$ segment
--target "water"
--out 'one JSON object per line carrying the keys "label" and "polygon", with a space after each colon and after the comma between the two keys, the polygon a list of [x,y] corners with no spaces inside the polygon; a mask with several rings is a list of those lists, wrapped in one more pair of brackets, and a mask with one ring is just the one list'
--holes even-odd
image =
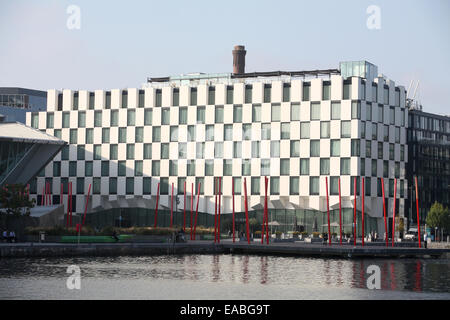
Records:
{"label": "water", "polygon": [[[405,259],[399,260],[375,259],[355,260],[246,255],[222,255],[174,255],[135,257],[44,258],[10,259],[0,260],[0,299],[202,299],[390,299],[450,299],[450,259]],[[71,265],[78,265],[81,270],[81,290],[68,290],[66,283],[68,277],[67,268]],[[369,265],[377,265],[381,272],[381,290],[367,290],[366,281],[370,275],[366,272]]]}

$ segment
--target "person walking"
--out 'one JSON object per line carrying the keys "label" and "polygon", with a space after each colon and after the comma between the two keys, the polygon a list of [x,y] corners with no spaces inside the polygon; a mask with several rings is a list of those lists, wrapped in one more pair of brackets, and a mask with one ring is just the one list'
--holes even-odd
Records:
{"label": "person walking", "polygon": [[428,248],[427,247],[428,234],[426,231],[424,234],[424,248]]}

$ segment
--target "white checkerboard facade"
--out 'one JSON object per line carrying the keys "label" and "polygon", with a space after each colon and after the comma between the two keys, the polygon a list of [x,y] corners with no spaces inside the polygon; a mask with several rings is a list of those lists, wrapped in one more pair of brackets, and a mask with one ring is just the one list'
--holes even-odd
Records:
{"label": "white checkerboard facade", "polygon": [[[176,194],[183,191],[183,182],[187,184],[187,207],[190,208],[191,183],[203,182],[198,211],[214,213],[214,177],[223,177],[223,213],[232,212],[232,178],[237,178],[235,205],[236,212],[244,211],[244,177],[246,177],[249,208],[264,206],[264,174],[274,180],[268,189],[269,199],[274,207],[301,208],[326,211],[325,176],[330,189],[336,190],[336,178],[340,177],[343,208],[353,208],[352,177],[366,176],[365,214],[378,218],[378,229],[383,230],[383,207],[378,179],[384,176],[388,213],[392,217],[393,197],[392,187],[395,176],[398,181],[397,194],[399,213],[402,217],[407,187],[405,178],[407,110],[405,106],[405,89],[391,81],[378,76],[372,83],[358,77],[344,79],[339,75],[331,75],[326,78],[313,78],[283,77],[243,79],[212,79],[208,81],[158,82],[145,84],[142,89],[131,88],[106,91],[48,90],[47,112],[27,113],[27,124],[57,136],[70,143],[65,155],[59,154],[46,166],[44,176],[37,177],[37,197],[41,192],[45,179],[52,182],[52,193],[58,195],[61,181],[71,181],[76,199],[76,213],[83,213],[89,184],[97,185],[91,191],[91,208],[102,206],[109,201],[137,201],[156,197],[158,181],[163,183],[160,204],[170,209],[171,188],[173,182]],[[335,191],[329,197],[330,209],[339,208],[339,198]],[[183,196],[179,196],[178,208],[183,208]],[[357,210],[361,209],[361,196],[357,197]]]}

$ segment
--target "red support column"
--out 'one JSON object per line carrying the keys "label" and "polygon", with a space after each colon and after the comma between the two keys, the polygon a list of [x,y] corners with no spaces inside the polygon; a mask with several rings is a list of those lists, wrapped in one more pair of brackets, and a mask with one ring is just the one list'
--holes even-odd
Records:
{"label": "red support column", "polygon": [[44,205],[47,206],[47,202],[48,198],[47,193],[48,195],[48,182],[45,182],[45,196]]}
{"label": "red support column", "polygon": [[418,194],[418,185],[417,176],[415,177],[416,195],[416,202],[417,218],[418,236],[419,244],[419,248],[421,248],[421,235],[420,228],[419,211]]}
{"label": "red support column", "polygon": [[331,245],[331,238],[330,221],[329,203],[328,192],[328,182],[327,177],[325,177],[326,187],[326,194],[327,206],[327,210],[328,228],[328,235],[329,245]]}
{"label": "red support column", "polygon": [[42,192],[41,205],[42,207],[44,205],[45,191],[45,184],[44,184]]}
{"label": "red support column", "polygon": [[190,219],[190,239],[193,240],[193,205],[194,189],[194,185],[192,182],[191,187],[191,202]]}
{"label": "red support column", "polygon": [[247,195],[246,180],[246,178],[244,178],[244,184],[245,202],[245,206],[246,224],[246,228],[248,244],[250,244],[249,224],[248,213]]}
{"label": "red support column", "polygon": [[266,243],[269,244],[269,234],[268,217],[268,201],[267,192],[268,188],[269,178],[266,177],[265,182],[265,205],[266,223]]}
{"label": "red support column", "polygon": [[[263,216],[262,224],[261,237],[261,244],[265,243],[264,242],[265,229],[265,225],[266,221],[265,222],[266,216],[266,208],[264,205]],[[267,182],[266,180],[268,178],[265,176],[264,175],[265,186]],[[267,196],[267,194],[266,193],[265,196],[265,200]]]}
{"label": "red support column", "polygon": [[159,193],[160,183],[158,183],[157,188],[156,202],[155,213],[155,221],[154,226],[156,229],[157,225],[157,217],[158,211],[159,197]]}
{"label": "red support column", "polygon": [[170,228],[172,228],[173,224],[173,198],[174,184],[172,183],[171,199],[171,211],[170,224]]}
{"label": "red support column", "polygon": [[184,205],[183,222],[183,231],[185,232],[186,216],[186,181],[184,181]]}
{"label": "red support column", "polygon": [[67,223],[67,229],[70,225],[70,222],[69,224],[70,218],[70,202],[69,189],[70,191],[69,186],[69,181],[67,184],[68,193],[67,196],[67,221],[66,225]]}
{"label": "red support column", "polygon": [[394,182],[394,197],[393,212],[392,229],[392,247],[394,247],[395,243],[395,225],[396,207],[396,197],[397,185],[397,181],[395,177]]}
{"label": "red support column", "polygon": [[88,193],[86,201],[84,216],[82,224],[82,226],[84,226],[86,218],[87,211],[89,199],[91,187],[91,184],[89,184]]}
{"label": "red support column", "polygon": [[341,209],[341,191],[340,176],[338,179],[339,197],[339,217],[340,235],[340,245],[342,245],[342,226]]}
{"label": "red support column", "polygon": [[354,210],[353,227],[354,241],[354,245],[356,245],[357,232],[356,227],[356,207],[357,189],[357,179],[355,176],[354,181]]}
{"label": "red support column", "polygon": [[220,244],[220,227],[221,209],[221,177],[219,177],[219,191],[218,198],[219,196],[218,211],[218,241]]}
{"label": "red support column", "polygon": [[233,244],[235,241],[235,212],[234,195],[234,177],[232,177],[232,220],[233,238]]}
{"label": "red support column", "polygon": [[215,203],[215,207],[214,224],[214,243],[216,243],[217,239],[217,177],[215,177],[214,180],[214,185]]}
{"label": "red support column", "polygon": [[383,209],[384,217],[385,231],[385,235],[386,247],[388,247],[388,235],[387,222],[386,213],[385,198],[384,181],[382,177],[381,180],[382,189],[383,203]]}
{"label": "red support column", "polygon": [[72,226],[72,221],[73,207],[72,202],[73,204],[72,191],[72,182],[70,182],[70,218],[69,223],[71,228]]}
{"label": "red support column", "polygon": [[365,192],[364,187],[365,189],[365,179],[366,178],[362,177],[362,246],[364,246],[365,229],[364,228],[364,208]]}
{"label": "red support column", "polygon": [[194,241],[196,237],[196,230],[198,214],[199,199],[200,193],[201,183],[199,183],[198,186],[197,198],[196,211],[194,227]]}

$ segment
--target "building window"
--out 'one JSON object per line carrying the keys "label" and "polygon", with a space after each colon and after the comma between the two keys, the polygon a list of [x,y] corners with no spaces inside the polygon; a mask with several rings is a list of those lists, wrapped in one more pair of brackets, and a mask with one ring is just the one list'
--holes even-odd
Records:
{"label": "building window", "polygon": [[368,121],[372,121],[372,107],[371,103],[367,102],[366,103],[366,120]]}
{"label": "building window", "polygon": [[297,177],[290,177],[290,195],[299,195],[299,178]]}
{"label": "building window", "polygon": [[74,92],[73,97],[73,103],[72,110],[78,110],[79,100],[79,94],[78,92]]}
{"label": "building window", "polygon": [[271,85],[269,84],[264,84],[264,103],[268,103],[271,102]]}
{"label": "building window", "polygon": [[290,171],[290,159],[280,159],[280,175],[289,175]]}
{"label": "building window", "polygon": [[251,133],[252,125],[250,124],[243,124],[242,127],[242,139],[245,140],[251,140]]}
{"label": "building window", "polygon": [[196,127],[194,125],[190,125],[187,127],[188,133],[187,131],[188,137],[187,136],[188,140],[188,141],[192,142],[196,140]]}
{"label": "building window", "polygon": [[395,111],[394,107],[390,107],[389,109],[390,115],[389,120],[391,125],[395,125]]}
{"label": "building window", "polygon": [[292,140],[291,142],[290,140],[290,157],[299,157],[300,155],[300,141],[296,140]]}
{"label": "building window", "polygon": [[[68,112],[63,112],[62,115],[62,127],[65,128],[69,128],[70,126],[70,113]],[[34,127],[37,128],[38,128],[38,126]]]}
{"label": "building window", "polygon": [[135,142],[138,143],[142,143],[143,141],[144,130],[143,129],[145,128],[141,127],[136,127],[135,130]]}
{"label": "building window", "polygon": [[366,157],[368,158],[372,158],[371,148],[371,144],[372,144],[370,140],[366,140]]}
{"label": "building window", "polygon": [[102,161],[101,164],[101,175],[105,177],[108,176],[109,176],[109,161]]}
{"label": "building window", "polygon": [[204,151],[205,143],[203,142],[197,142],[196,145],[196,158],[199,159],[204,159]]}
{"label": "building window", "polygon": [[116,144],[111,144],[110,147],[110,160],[117,160],[118,158],[118,145]]}
{"label": "building window", "polygon": [[168,108],[162,108],[161,111],[161,124],[164,125],[169,125],[170,123],[170,109]]}
{"label": "building window", "polygon": [[339,177],[330,177],[330,195],[338,195],[339,193]]}
{"label": "building window", "polygon": [[343,99],[346,100],[350,99],[351,97],[351,80],[344,80],[343,85]]}
{"label": "building window", "polygon": [[152,142],[160,142],[161,140],[161,127],[157,126],[159,127],[153,127],[152,130]]}
{"label": "building window", "polygon": [[245,103],[252,103],[252,86],[250,85],[246,85],[245,88]]}
{"label": "building window", "polygon": [[197,124],[204,124],[205,122],[205,107],[203,106],[201,107],[197,107]]}
{"label": "building window", "polygon": [[282,120],[281,119],[281,108],[280,104],[276,103],[278,104],[272,104],[271,107],[271,121],[273,122]]}
{"label": "building window", "polygon": [[281,134],[280,132],[281,139],[290,139],[290,123],[282,123],[281,126]]}
{"label": "building window", "polygon": [[331,157],[339,157],[340,155],[340,140],[336,139],[334,139],[330,141],[330,153]]}
{"label": "building window", "polygon": [[300,119],[300,104],[298,103],[292,103],[291,106],[291,121],[299,121]]}
{"label": "building window", "polygon": [[144,159],[151,159],[152,157],[152,145],[149,143],[147,143],[143,145],[143,155]]}
{"label": "building window", "polygon": [[215,106],[215,123],[223,123],[224,121],[224,107],[222,106]]}
{"label": "building window", "polygon": [[161,159],[169,159],[169,143],[161,143],[160,148],[160,153]]}
{"label": "building window", "polygon": [[390,143],[389,146],[389,160],[394,160],[394,144]]}
{"label": "building window", "polygon": [[229,104],[233,104],[233,95],[234,93],[233,86],[227,86],[226,89],[226,103]]}
{"label": "building window", "polygon": [[179,88],[174,88],[172,92],[172,105],[175,106],[179,106]]}
{"label": "building window", "polygon": [[151,177],[144,177],[143,180],[143,194],[146,195],[150,195],[151,193]]}
{"label": "building window", "polygon": [[309,101],[310,99],[310,83],[308,82],[303,82],[303,92],[302,92],[303,94],[302,101]]}
{"label": "building window", "polygon": [[320,174],[323,175],[329,175],[330,171],[330,159],[328,158],[321,158],[320,161]]}
{"label": "building window", "polygon": [[142,160],[138,160],[136,161],[135,162],[135,166],[134,175],[137,176],[142,176],[143,174],[143,162]]}
{"label": "building window", "polygon": [[94,147],[93,152],[94,150],[93,159],[96,160],[101,160],[101,145],[94,145]]}
{"label": "building window", "polygon": [[160,161],[158,160],[152,160],[152,176],[160,176]]}
{"label": "building window", "polygon": [[241,193],[242,180],[241,177],[233,177],[234,193],[236,195],[240,195]]}
{"label": "building window", "polygon": [[[254,195],[259,195],[260,193],[260,178],[258,177],[252,177],[251,180],[251,194]],[[271,178],[270,180],[272,180]]]}
{"label": "building window", "polygon": [[371,162],[371,176],[376,177],[377,175],[377,161],[376,159],[372,159]]}
{"label": "building window", "polygon": [[135,145],[133,144],[127,144],[126,149],[126,157],[129,161],[130,160],[134,159],[135,153]]}
{"label": "building window", "polygon": [[224,127],[224,141],[229,141],[233,140],[233,125],[229,124],[225,124]]}
{"label": "building window", "polygon": [[308,122],[301,122],[300,125],[300,136],[302,139],[306,139],[310,138],[310,123]]}
{"label": "building window", "polygon": [[83,111],[79,111],[78,114],[78,126],[79,128],[83,128],[86,127],[86,113]]}
{"label": "building window", "polygon": [[320,140],[311,140],[310,143],[310,157],[319,157],[320,155]]}
{"label": "building window", "polygon": [[231,176],[232,174],[232,160],[230,159],[224,159],[223,162],[223,175],[226,176]]}
{"label": "building window", "polygon": [[156,89],[155,94],[155,107],[161,107],[162,103],[162,90],[160,89]]}
{"label": "building window", "polygon": [[135,110],[128,110],[127,113],[127,126],[134,126],[135,124]]}
{"label": "building window", "polygon": [[[350,194],[353,195],[354,195],[355,187],[355,177],[351,177],[350,182],[351,182],[350,189],[351,187]],[[356,195],[360,195],[360,177],[356,177]]]}
{"label": "building window", "polygon": [[378,122],[383,123],[384,121],[384,116],[383,105],[380,104],[378,107]]}
{"label": "building window", "polygon": [[53,176],[55,177],[59,177],[61,174],[61,162],[57,161],[54,161],[53,164]]}
{"label": "building window", "polygon": [[236,142],[233,142],[233,158],[241,158],[242,156],[242,142],[238,141],[234,141]]}
{"label": "building window", "polygon": [[203,195],[204,193],[204,187],[205,183],[204,182],[204,178],[197,177],[195,181],[196,181],[196,188],[198,191],[198,186],[200,186],[200,195]]}
{"label": "building window", "polygon": [[179,124],[187,124],[187,117],[188,113],[187,111],[187,107],[180,107],[179,110]]}
{"label": "building window", "polygon": [[383,142],[378,142],[378,159],[383,159]]}
{"label": "building window", "polygon": [[98,177],[94,177],[93,180],[93,194],[100,194],[101,190],[101,179]]}
{"label": "building window", "polygon": [[272,158],[279,157],[280,155],[280,141],[271,141],[270,149],[270,153]]}
{"label": "building window", "polygon": [[93,134],[94,132],[92,128],[88,128],[87,130],[86,128],[85,138],[86,144],[93,144]]}
{"label": "building window", "polygon": [[190,105],[197,105],[197,88],[191,88],[190,91]]}
{"label": "building window", "polygon": [[259,158],[260,156],[260,141],[252,141],[252,158]]}
{"label": "building window", "polygon": [[330,100],[331,94],[331,82],[329,81],[325,81],[323,82],[322,93],[322,100]]}
{"label": "building window", "polygon": [[320,120],[320,112],[321,114],[320,107],[320,102],[312,102],[311,105],[311,120]]}
{"label": "building window", "polygon": [[91,110],[94,109],[95,97],[94,93],[92,92],[90,92],[89,95],[89,104],[88,108]]}
{"label": "building window", "polygon": [[205,176],[213,176],[214,174],[214,161],[212,160],[206,160],[205,163]]}
{"label": "building window", "polygon": [[251,174],[251,161],[249,159],[246,159],[242,160],[242,175],[245,176],[250,176]]}
{"label": "building window", "polygon": [[360,156],[360,140],[358,139],[352,139],[351,142],[351,156]]}
{"label": "building window", "polygon": [[111,110],[111,117],[110,121],[111,127],[119,126],[118,125],[118,121],[119,115],[118,110]]}
{"label": "building window", "polygon": [[341,138],[350,138],[351,136],[351,121],[341,121]]}
{"label": "building window", "polygon": [[127,141],[127,128],[119,128],[119,143],[126,143]]}
{"label": "building window", "polygon": [[265,123],[261,125],[261,140],[270,140],[271,138],[271,124],[269,123]]}
{"label": "building window", "polygon": [[300,159],[300,174],[303,175],[309,175],[309,159]]}
{"label": "building window", "polygon": [[195,160],[188,160],[187,163],[187,176],[195,176]]}
{"label": "building window", "polygon": [[215,87],[211,86],[209,87],[208,88],[208,105],[215,105]]}
{"label": "building window", "polygon": [[51,112],[47,113],[47,118],[46,127],[49,128],[54,128],[54,113],[49,113]]}
{"label": "building window", "polygon": [[261,168],[260,172],[261,176],[269,176],[270,174],[270,159],[261,159]]}
{"label": "building window", "polygon": [[84,178],[77,178],[76,185],[77,183],[76,188],[77,195],[78,194],[84,194]]}
{"label": "building window", "polygon": [[235,105],[233,109],[233,122],[236,123],[241,123],[242,121],[242,106],[240,105]]}
{"label": "building window", "polygon": [[290,95],[291,87],[290,83],[284,83],[283,86],[283,102],[289,102],[290,100]]}
{"label": "building window", "polygon": [[215,142],[214,149],[214,157],[219,159],[223,158],[223,142]]}
{"label": "building window", "polygon": [[255,105],[252,105],[252,122],[261,122],[261,105],[257,104],[253,104]]}
{"label": "building window", "polygon": [[271,177],[270,180],[270,194],[273,195],[279,195],[280,193],[279,189],[280,185],[280,181],[279,177]]}
{"label": "building window", "polygon": [[340,120],[341,116],[341,103],[339,102],[332,102],[331,105],[331,119],[334,120]]}
{"label": "building window", "polygon": [[132,177],[127,177],[126,180],[126,193],[127,195],[131,195],[134,194],[134,178]]}
{"label": "building window", "polygon": [[400,143],[400,127],[395,127],[395,143]]}
{"label": "building window", "polygon": [[310,177],[310,195],[319,195],[319,177]]}
{"label": "building window", "polygon": [[77,160],[85,160],[85,150],[84,145],[77,145]]}
{"label": "building window", "polygon": [[389,87],[385,85],[384,88],[383,97],[384,103],[385,105],[389,105]]}
{"label": "building window", "polygon": [[144,125],[152,125],[152,110],[150,109],[145,109],[144,112]]}
{"label": "building window", "polygon": [[138,93],[138,106],[139,108],[143,108],[145,104],[145,91],[143,90],[139,90]]}
{"label": "building window", "polygon": [[77,129],[70,129],[70,136],[69,143],[72,144],[77,144]]}
{"label": "building window", "polygon": [[91,161],[86,161],[85,164],[85,176],[93,176],[93,162]]}
{"label": "building window", "polygon": [[343,175],[349,175],[350,173],[350,158],[341,158],[340,161],[340,174]]}
{"label": "building window", "polygon": [[352,101],[351,108],[351,118],[354,119],[361,119],[361,103],[358,101]]}
{"label": "building window", "polygon": [[105,101],[105,109],[110,109],[111,107],[111,92],[109,91],[106,92]]}
{"label": "building window", "polygon": [[320,123],[320,137],[323,138],[329,138],[330,136],[330,122],[328,121],[324,121]]}
{"label": "building window", "polygon": [[102,127],[102,111],[95,111],[94,114],[94,127]]}
{"label": "building window", "polygon": [[384,125],[384,140],[385,142],[389,142],[389,127],[388,125]]}
{"label": "building window", "polygon": [[377,135],[378,129],[377,131],[378,125],[375,123],[373,123],[372,126],[372,139],[374,140],[378,140],[378,133]]}

